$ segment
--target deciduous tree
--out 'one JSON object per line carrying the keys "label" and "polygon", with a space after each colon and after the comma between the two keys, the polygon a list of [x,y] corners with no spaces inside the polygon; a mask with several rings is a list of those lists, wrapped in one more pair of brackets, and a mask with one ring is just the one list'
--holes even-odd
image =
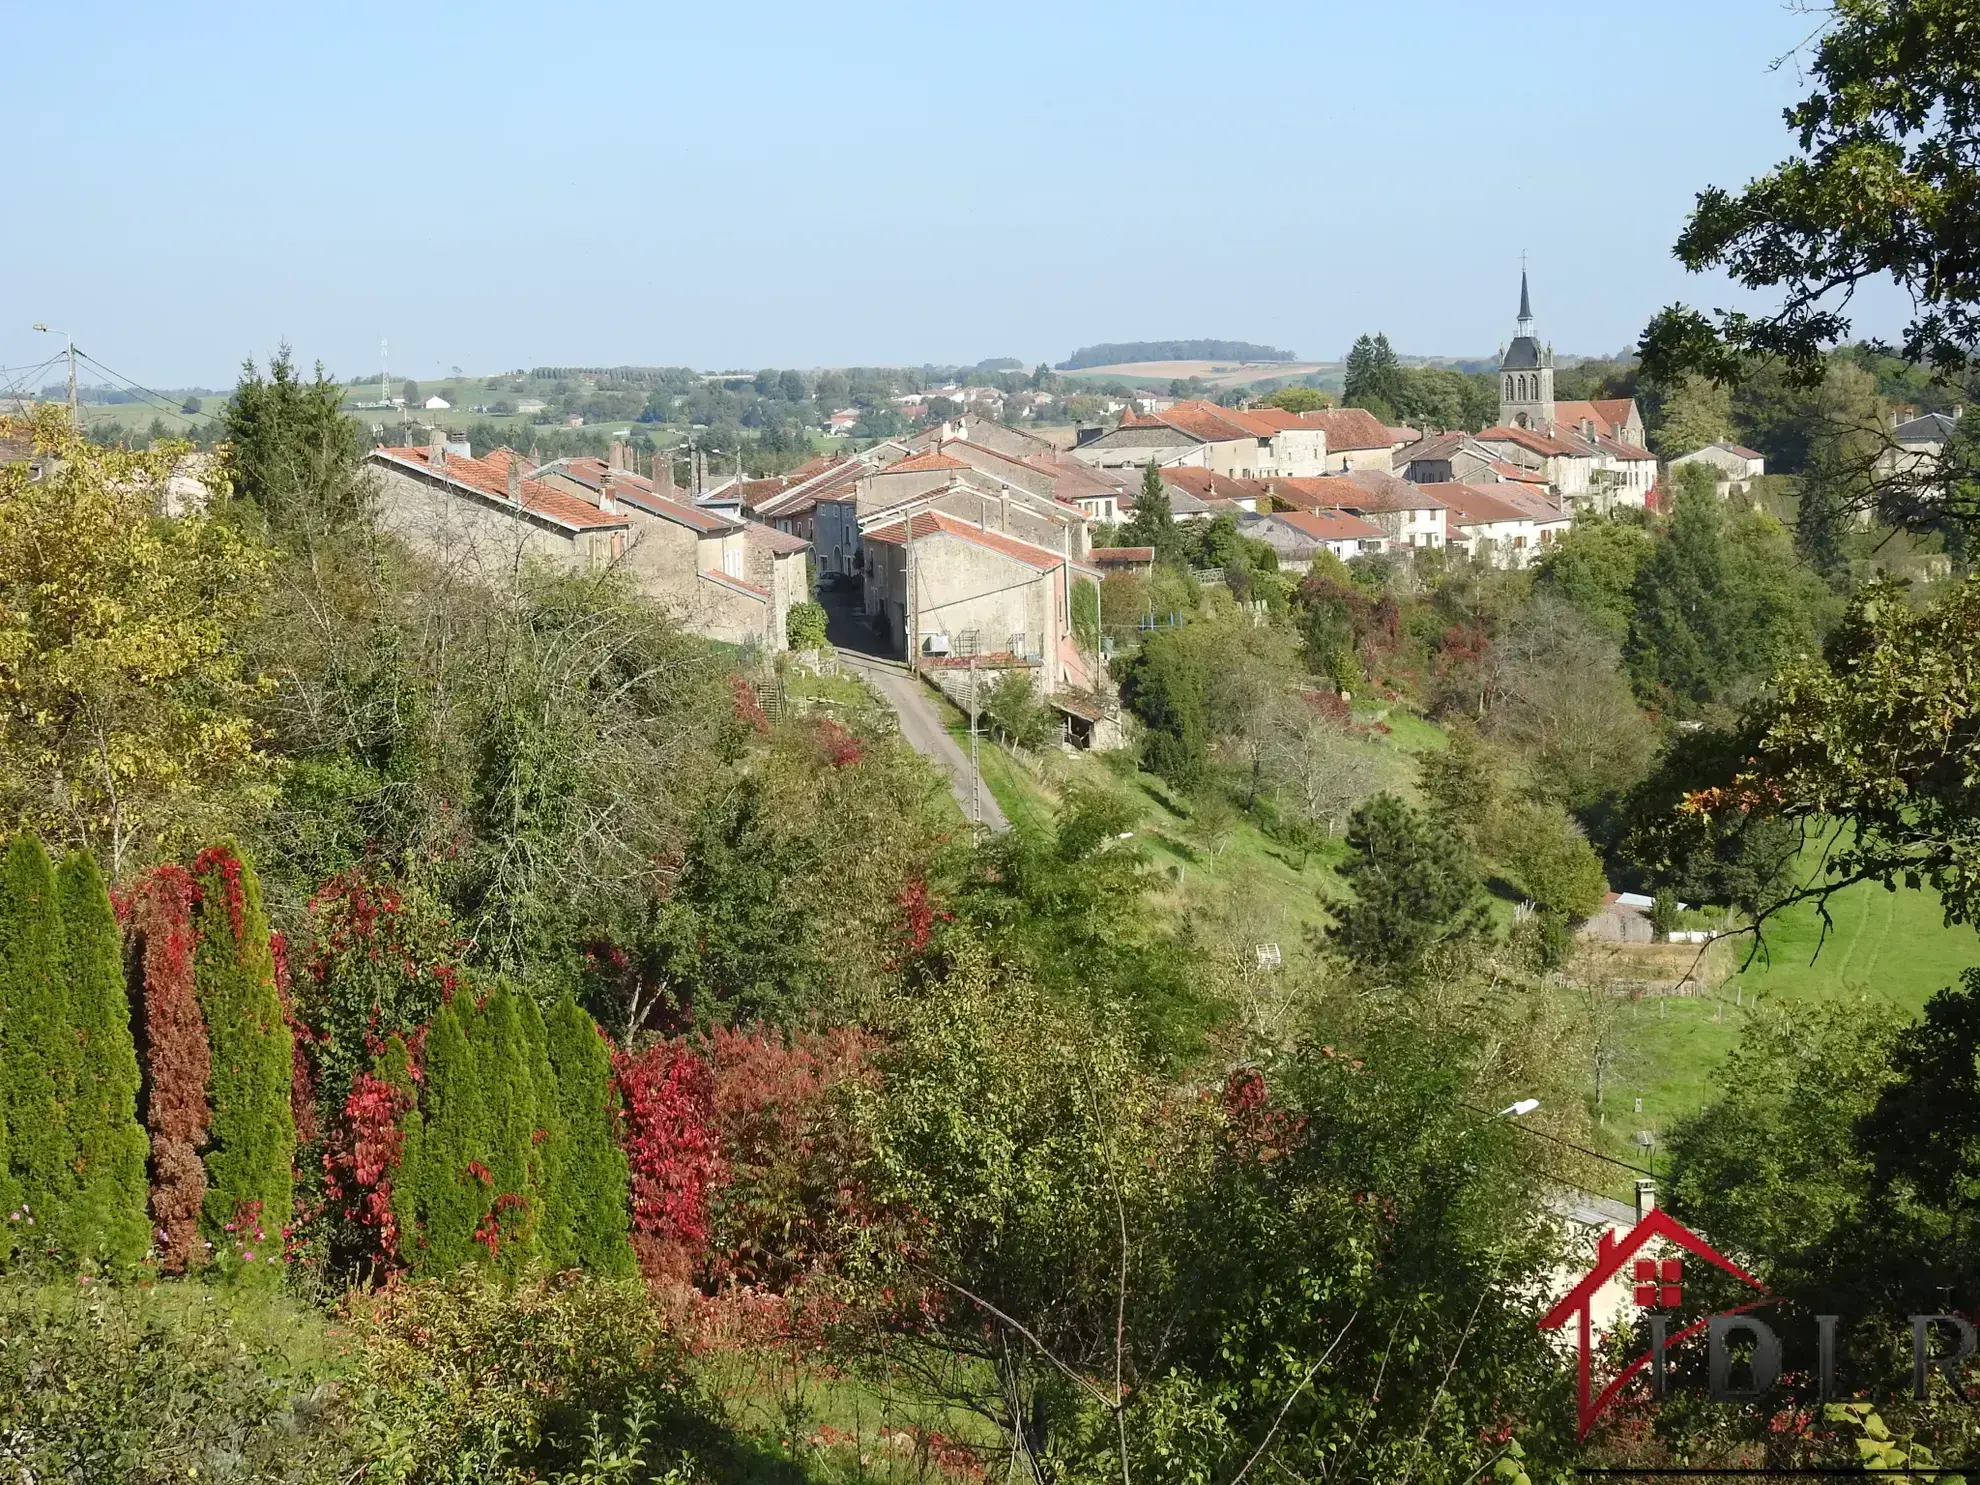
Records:
{"label": "deciduous tree", "polygon": [[29,438],[55,461],[46,477],[30,480],[26,463],[0,464],[0,812],[51,840],[96,849],[115,878],[147,853],[191,844],[265,801],[266,760],[257,750],[250,706],[259,689],[244,659],[243,634],[261,592],[268,553],[216,510],[165,518],[157,508],[184,445],[132,452],[86,444],[51,412],[25,423],[0,418],[0,434]]}

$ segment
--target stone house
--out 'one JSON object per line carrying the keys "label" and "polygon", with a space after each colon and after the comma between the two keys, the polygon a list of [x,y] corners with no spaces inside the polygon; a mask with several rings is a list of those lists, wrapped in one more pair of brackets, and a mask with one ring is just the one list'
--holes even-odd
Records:
{"label": "stone house", "polygon": [[1099,582],[1098,571],[1068,554],[974,524],[940,509],[923,509],[871,526],[863,533],[865,612],[882,620],[898,652],[937,663],[972,647],[983,665],[1032,667],[1041,693],[1092,689],[1095,678],[1074,637],[1075,584]]}
{"label": "stone house", "polygon": [[1673,471],[1695,464],[1709,465],[1714,471],[1718,494],[1722,497],[1745,494],[1752,480],[1765,474],[1765,458],[1759,452],[1735,444],[1720,442],[1670,460],[1670,466]]}
{"label": "stone house", "polygon": [[571,573],[597,571],[625,558],[631,538],[631,522],[611,499],[589,503],[549,483],[525,477],[525,461],[512,450],[500,447],[481,460],[448,453],[440,436],[428,448],[378,447],[364,460],[375,481],[375,514],[379,527],[448,568],[483,582],[505,578],[531,559]]}
{"label": "stone house", "polygon": [[1381,526],[1365,518],[1340,509],[1324,510],[1292,510],[1248,518],[1239,525],[1242,535],[1273,547],[1282,571],[1306,572],[1320,553],[1325,552],[1343,560],[1380,553],[1388,549],[1389,539]]}
{"label": "stone house", "polygon": [[1455,483],[1420,487],[1445,503],[1448,528],[1447,545],[1496,568],[1525,568],[1571,526],[1572,518],[1558,503],[1516,485],[1481,486]]}
{"label": "stone house", "polygon": [[1394,472],[1394,454],[1402,440],[1372,413],[1358,408],[1313,410],[1298,416],[1297,421],[1304,426],[1320,430],[1324,436],[1324,459],[1327,467],[1319,473],[1342,473],[1357,470],[1373,470],[1384,473]]}
{"label": "stone house", "polygon": [[1371,522],[1380,528],[1391,550],[1441,549],[1448,537],[1446,503],[1423,487],[1376,470],[1362,470],[1344,476],[1274,481],[1271,486],[1273,504],[1282,509],[1317,511],[1342,510]]}

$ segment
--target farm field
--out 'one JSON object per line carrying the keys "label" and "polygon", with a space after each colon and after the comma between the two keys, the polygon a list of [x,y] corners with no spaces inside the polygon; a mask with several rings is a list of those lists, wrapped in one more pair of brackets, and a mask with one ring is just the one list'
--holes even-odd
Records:
{"label": "farm field", "polygon": [[1268,381],[1296,380],[1312,374],[1339,370],[1339,362],[1262,362],[1244,363],[1209,361],[1175,361],[1171,362],[1142,362],[1083,368],[1061,374],[1070,378],[1113,379],[1165,384],[1172,380],[1198,378],[1215,388],[1224,389]]}

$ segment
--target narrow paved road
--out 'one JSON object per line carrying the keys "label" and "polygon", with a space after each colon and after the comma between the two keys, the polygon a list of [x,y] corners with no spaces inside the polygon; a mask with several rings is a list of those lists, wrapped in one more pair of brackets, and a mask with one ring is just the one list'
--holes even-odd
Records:
{"label": "narrow paved road", "polygon": [[[971,816],[971,772],[968,757],[946,730],[936,700],[919,679],[909,675],[899,662],[883,662],[872,656],[849,650],[840,650],[840,661],[860,674],[897,713],[903,737],[917,751],[943,769],[966,820]],[[1010,824],[986,783],[980,789],[981,823],[993,832],[1008,831]]]}
{"label": "narrow paved road", "polygon": [[[909,674],[904,662],[885,652],[886,639],[871,626],[849,589],[835,587],[820,591],[819,600],[827,610],[829,638],[843,663],[857,672],[896,711],[904,739],[945,773],[966,820],[972,817],[971,772],[967,755],[946,731],[939,704],[919,678]],[[1009,822],[986,783],[979,790],[981,822],[995,833],[1009,830]]]}

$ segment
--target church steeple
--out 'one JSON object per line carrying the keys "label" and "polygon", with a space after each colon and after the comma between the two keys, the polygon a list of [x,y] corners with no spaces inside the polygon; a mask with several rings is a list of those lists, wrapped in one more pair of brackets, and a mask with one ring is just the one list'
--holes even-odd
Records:
{"label": "church steeple", "polygon": [[1551,351],[1544,349],[1533,334],[1533,320],[1527,271],[1522,262],[1518,333],[1501,357],[1500,423],[1543,431],[1551,427],[1555,420],[1554,373]]}

